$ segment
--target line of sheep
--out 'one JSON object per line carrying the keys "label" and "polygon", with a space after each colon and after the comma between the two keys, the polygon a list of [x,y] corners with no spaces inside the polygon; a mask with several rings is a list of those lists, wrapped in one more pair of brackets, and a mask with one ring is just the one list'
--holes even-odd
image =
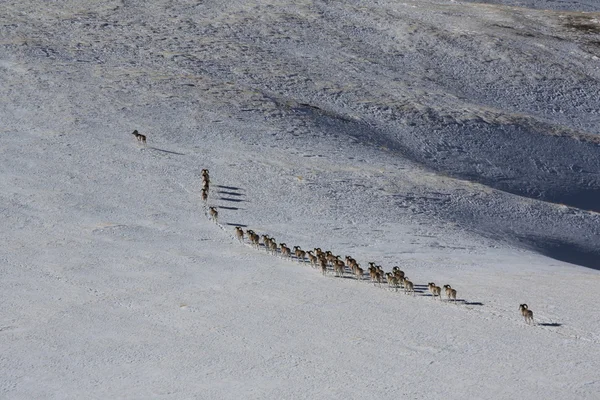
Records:
{"label": "line of sheep", "polygon": [[[268,253],[275,255],[279,254],[282,258],[292,259],[292,254],[300,264],[308,261],[313,268],[320,269],[325,277],[331,270],[336,277],[344,277],[347,273],[359,280],[363,280],[365,276],[365,271],[353,257],[346,255],[343,261],[340,255],[335,255],[330,251],[324,251],[320,248],[306,251],[295,245],[291,250],[286,243],[277,243],[275,239],[266,234],[260,235],[249,229],[244,232],[238,225],[235,229],[235,236],[242,244],[247,236],[250,245],[258,249],[263,246]],[[393,267],[391,272],[385,272],[382,267],[373,262],[369,262],[368,273],[371,282],[381,287],[382,283],[387,283],[390,288],[396,291],[401,288],[407,294],[415,294],[414,284],[398,266]],[[441,299],[441,288],[432,282],[427,285],[434,299],[438,297]],[[445,292],[447,299],[456,302],[456,290],[449,285],[444,285]]]}
{"label": "line of sheep", "polygon": [[[316,269],[320,269],[324,277],[332,270],[335,277],[344,277],[347,272],[354,276],[358,280],[363,280],[366,272],[352,256],[345,256],[343,261],[340,255],[335,255],[330,251],[324,251],[320,248],[306,251],[301,249],[300,246],[288,247],[286,243],[277,243],[275,239],[266,234],[259,235],[250,229],[245,231],[239,226],[235,226],[235,236],[243,244],[246,237],[252,246],[258,249],[263,246],[268,253],[292,260],[292,253],[299,263],[306,263],[307,259],[311,266]],[[397,291],[401,288],[407,294],[415,295],[414,284],[398,266],[393,267],[391,272],[385,272],[380,265],[377,265],[373,262],[369,262],[368,273],[371,282],[381,287],[382,283],[386,283],[390,289]],[[203,181],[201,196],[203,201],[207,203],[210,184],[209,170],[203,169],[201,173]],[[533,324],[533,312],[529,309],[527,304],[521,304],[519,309],[527,324]],[[442,301],[442,289],[433,282],[428,282],[428,289],[434,300],[438,298]],[[456,305],[457,291],[447,284],[442,287],[448,301],[452,300]],[[217,208],[210,206],[208,210],[208,216],[217,223],[218,215]]]}

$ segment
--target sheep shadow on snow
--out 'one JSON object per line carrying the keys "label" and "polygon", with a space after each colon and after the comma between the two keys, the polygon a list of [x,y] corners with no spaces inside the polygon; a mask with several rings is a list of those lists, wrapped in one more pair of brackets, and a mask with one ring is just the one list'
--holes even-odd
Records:
{"label": "sheep shadow on snow", "polygon": [[186,154],[182,153],[181,153],[173,151],[166,150],[154,147],[148,147],[148,149],[149,149],[165,153],[177,155],[181,155],[182,156]]}
{"label": "sheep shadow on snow", "polygon": [[244,210],[237,207],[220,206],[218,206],[216,207],[220,209],[233,210]]}
{"label": "sheep shadow on snow", "polygon": [[456,302],[459,302],[465,305],[478,306],[482,306],[485,304],[481,302],[470,302],[464,299],[457,299]]}
{"label": "sheep shadow on snow", "polygon": [[243,190],[244,189],[232,186],[216,185],[215,185],[217,188],[222,189],[237,191]]}
{"label": "sheep shadow on snow", "polygon": [[242,228],[247,228],[247,225],[243,224],[235,223],[225,223],[225,225],[237,227],[238,226]]}
{"label": "sheep shadow on snow", "polygon": [[246,202],[246,200],[234,198],[222,197],[217,198],[220,200],[232,202]]}
{"label": "sheep shadow on snow", "polygon": [[242,193],[233,192],[229,191],[223,191],[221,190],[216,192],[221,195],[236,196],[244,196],[244,194]]}
{"label": "sheep shadow on snow", "polygon": [[563,325],[564,324],[558,323],[537,323],[538,326],[553,327],[559,327]]}

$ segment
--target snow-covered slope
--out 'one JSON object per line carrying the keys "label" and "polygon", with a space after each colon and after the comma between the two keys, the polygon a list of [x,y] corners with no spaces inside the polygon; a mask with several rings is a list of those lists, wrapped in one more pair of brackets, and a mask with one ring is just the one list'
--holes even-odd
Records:
{"label": "snow-covered slope", "polygon": [[[71,2],[4,2],[0,20],[0,121],[0,208],[2,217],[0,262],[0,397],[14,399],[49,398],[261,398],[492,398],[496,399],[597,398],[600,312],[596,306],[600,261],[600,164],[598,130],[600,115],[600,15],[438,1],[376,2],[119,1]],[[373,260],[388,270],[398,264],[418,287],[414,298],[362,280],[324,277],[310,266],[275,257],[233,239],[235,225],[271,235],[290,246],[319,247],[356,258],[364,268]],[[219,208],[219,225],[210,221],[200,197],[202,167],[210,170],[212,183],[208,204]],[[450,284],[459,291],[457,305],[430,298],[426,283]],[[525,301],[534,312],[536,326],[526,325],[517,308]],[[148,136],[148,147],[141,147],[130,133],[136,129]]]}
{"label": "snow-covered slope", "polygon": [[600,4],[594,0],[481,0],[477,1],[473,0],[464,0],[468,2],[483,3],[493,5],[498,5],[525,8],[530,8],[542,10],[564,11],[583,12],[600,12]]}

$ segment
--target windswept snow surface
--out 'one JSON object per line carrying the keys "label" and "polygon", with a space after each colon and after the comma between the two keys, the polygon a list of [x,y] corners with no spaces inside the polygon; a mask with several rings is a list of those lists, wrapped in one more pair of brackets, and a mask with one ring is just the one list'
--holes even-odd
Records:
{"label": "windswept snow surface", "polygon": [[[517,7],[443,1],[62,1],[2,1],[0,17],[0,211],[2,216],[0,266],[0,397],[7,399],[339,399],[598,399],[600,395],[600,314],[598,288],[600,281],[600,14],[574,6],[567,12]],[[324,277],[309,265],[272,256],[232,237],[236,224],[273,236],[280,242],[354,256],[365,269],[372,260],[388,271],[398,264],[416,285],[415,297],[351,278]],[[200,169],[209,168],[212,179],[208,205],[218,207],[219,224],[210,221],[200,198]],[[432,299],[426,283],[450,284],[459,292],[457,304]],[[526,302],[534,312],[535,326],[526,325],[517,308]],[[144,149],[131,134],[135,128],[149,137]]]}
{"label": "windswept snow surface", "polygon": [[600,12],[600,3],[596,0],[478,0],[463,0],[469,2],[518,7],[532,8],[542,10],[566,11],[585,12]]}

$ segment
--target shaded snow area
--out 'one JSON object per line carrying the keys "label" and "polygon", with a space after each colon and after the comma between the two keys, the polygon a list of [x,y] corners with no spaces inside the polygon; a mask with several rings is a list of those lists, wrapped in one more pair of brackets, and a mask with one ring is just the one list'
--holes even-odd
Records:
{"label": "shaded snow area", "polygon": [[[600,146],[600,15],[596,1],[474,3],[431,0],[407,1],[139,1],[3,1],[0,7],[0,243],[0,399],[600,399]],[[359,280],[347,265],[339,278],[330,265],[325,276],[307,261],[270,254],[234,237],[236,225],[304,250],[319,248],[356,259],[365,272]],[[397,265],[414,284],[414,294],[369,280],[369,261],[389,272]],[[431,296],[427,283],[456,288],[456,301]],[[203,168],[210,170],[209,200],[201,201]],[[526,323],[518,308],[525,302],[533,312],[534,324]],[[130,133],[137,130],[148,137],[145,146]],[[208,217],[208,206],[219,211],[216,223]]]}
{"label": "shaded snow area", "polygon": [[499,5],[531,8],[541,10],[566,11],[585,12],[600,12],[600,3],[596,0],[478,0],[464,0],[468,2],[489,4],[494,5]]}

